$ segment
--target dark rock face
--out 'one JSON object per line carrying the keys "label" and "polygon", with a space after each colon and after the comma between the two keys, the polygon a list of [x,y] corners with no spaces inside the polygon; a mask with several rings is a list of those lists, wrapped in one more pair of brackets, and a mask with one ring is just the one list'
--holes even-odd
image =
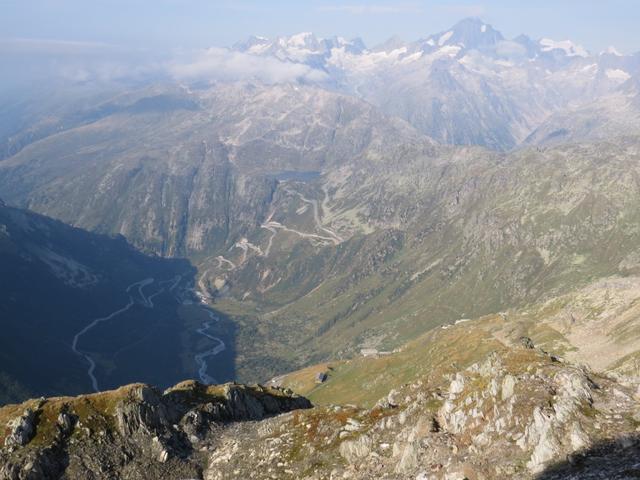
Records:
{"label": "dark rock face", "polygon": [[[232,384],[214,387],[206,387],[195,382],[184,382],[162,393],[144,384],[128,386],[115,391],[68,399],[61,403],[58,399],[45,400],[36,408],[27,407],[21,415],[8,421],[10,431],[4,440],[5,448],[0,451],[0,480],[50,479],[63,477],[72,479],[111,478],[145,479],[154,478],[201,478],[203,466],[199,451],[211,445],[219,433],[237,421],[258,420],[297,409],[306,409],[312,406],[308,400],[280,389]],[[0,411],[3,418],[14,405]]]}
{"label": "dark rock face", "polygon": [[520,338],[520,342],[523,347],[529,349],[534,349],[535,347],[535,345],[531,338],[524,336]]}

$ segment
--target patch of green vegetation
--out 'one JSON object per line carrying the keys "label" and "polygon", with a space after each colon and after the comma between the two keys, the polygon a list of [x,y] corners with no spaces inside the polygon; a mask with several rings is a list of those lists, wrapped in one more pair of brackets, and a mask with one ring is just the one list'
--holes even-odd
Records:
{"label": "patch of green vegetation", "polygon": [[[491,337],[489,332],[481,328],[469,328],[465,328],[461,325],[448,329],[431,332],[409,343],[398,352],[376,358],[360,357],[336,364],[328,381],[300,393],[308,396],[314,403],[323,404],[331,403],[346,404],[351,403],[367,407],[371,407],[391,390],[404,384],[412,382],[424,376],[439,378],[445,373],[467,366],[484,358],[489,352],[504,349],[502,345]],[[289,384],[289,376],[285,376],[284,385],[305,385],[300,381],[300,376],[309,375],[315,370],[308,369],[291,375],[293,382]]]}

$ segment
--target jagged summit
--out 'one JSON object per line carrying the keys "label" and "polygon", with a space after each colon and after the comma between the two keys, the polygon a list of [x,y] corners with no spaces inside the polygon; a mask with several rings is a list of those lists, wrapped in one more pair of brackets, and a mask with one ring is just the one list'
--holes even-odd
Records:
{"label": "jagged summit", "polygon": [[236,42],[231,48],[234,50],[243,51],[247,51],[253,48],[269,44],[270,40],[264,36],[251,35],[250,37],[243,41]]}
{"label": "jagged summit", "polygon": [[360,54],[366,50],[364,42],[359,38],[348,40],[342,37],[336,36],[324,38],[316,36],[313,32],[302,32],[288,36],[281,36],[271,39],[263,37],[253,36],[243,42],[237,42],[231,49],[243,52],[258,55],[270,54],[281,59],[304,62],[310,60],[315,56],[329,57],[333,49],[341,49],[352,54]]}
{"label": "jagged summit", "polygon": [[502,34],[490,25],[475,17],[471,17],[463,20],[454,25],[450,30],[438,34],[438,45],[453,45],[457,44],[462,45],[468,49],[480,49],[492,47],[504,39]]}
{"label": "jagged summit", "polygon": [[558,41],[547,38],[541,38],[539,42],[542,52],[550,52],[562,54],[569,57],[587,57],[591,55],[584,47],[569,40]]}
{"label": "jagged summit", "polygon": [[375,46],[370,50],[373,52],[384,52],[388,53],[399,49],[407,46],[407,43],[399,36],[396,35],[391,37],[382,43]]}

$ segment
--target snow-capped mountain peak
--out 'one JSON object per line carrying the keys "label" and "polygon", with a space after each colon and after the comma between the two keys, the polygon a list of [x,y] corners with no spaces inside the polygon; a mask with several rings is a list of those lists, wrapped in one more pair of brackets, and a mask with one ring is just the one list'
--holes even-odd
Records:
{"label": "snow-capped mountain peak", "polygon": [[501,33],[488,24],[477,18],[468,18],[459,22],[450,29],[435,35],[429,38],[435,46],[441,47],[449,45],[459,45],[467,49],[482,49],[491,48],[504,39]]}
{"label": "snow-capped mountain peak", "polygon": [[318,65],[322,59],[330,56],[333,49],[340,49],[353,54],[359,54],[367,49],[361,39],[346,40],[342,37],[320,38],[311,32],[302,32],[289,36],[280,36],[272,40],[262,37],[251,36],[247,41],[235,44],[231,49],[251,54],[262,55],[271,55],[282,60]]}
{"label": "snow-capped mountain peak", "polygon": [[609,46],[607,49],[600,53],[600,55],[606,55],[604,54],[612,55],[617,57],[621,57],[624,55],[618,51],[614,46]]}
{"label": "snow-capped mountain peak", "polygon": [[401,48],[404,48],[408,45],[398,36],[393,36],[384,42],[376,46],[371,49],[372,52],[384,52],[388,53],[397,50]]}
{"label": "snow-capped mountain peak", "polygon": [[237,42],[231,49],[250,53],[263,53],[267,49],[270,44],[270,40],[264,37],[252,35],[246,40],[242,42]]}
{"label": "snow-capped mountain peak", "polygon": [[317,39],[312,32],[300,32],[302,33],[295,34],[291,36],[286,39],[286,43],[291,46],[303,47],[315,44],[317,43]]}
{"label": "snow-capped mountain peak", "polygon": [[[254,37],[234,47],[251,55],[275,57],[282,62],[296,65],[283,65],[282,69],[299,69],[302,63],[314,73],[304,78],[320,78],[323,85],[354,95],[383,108],[385,112],[411,122],[422,132],[440,141],[464,144],[482,144],[496,149],[512,148],[524,139],[535,123],[571,104],[605,95],[623,86],[634,97],[637,85],[633,79],[640,77],[640,56],[621,56],[614,48],[595,56],[571,40],[558,41],[547,38],[539,40],[523,35],[508,40],[490,25],[477,18],[469,18],[447,29],[413,42],[405,42],[396,36],[368,50],[360,39],[348,40],[341,37],[321,38],[309,32],[269,40],[261,37]],[[456,125],[455,129],[446,128],[444,124]],[[503,112],[510,112],[506,121]]]}
{"label": "snow-capped mountain peak", "polygon": [[557,41],[548,38],[544,38],[539,41],[542,51],[545,52],[562,51],[567,56],[572,57],[576,56],[581,57],[587,57],[590,55],[585,48],[580,45],[576,44],[569,40]]}

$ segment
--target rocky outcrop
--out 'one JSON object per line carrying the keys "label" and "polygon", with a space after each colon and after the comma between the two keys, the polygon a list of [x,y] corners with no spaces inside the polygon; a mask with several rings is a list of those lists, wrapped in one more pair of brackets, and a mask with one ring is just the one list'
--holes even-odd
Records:
{"label": "rocky outcrop", "polygon": [[[522,345],[513,349],[501,348],[458,367],[455,363],[442,370],[433,369],[390,391],[370,409],[349,405],[327,405],[310,408],[310,402],[286,389],[232,384],[208,387],[189,381],[162,392],[141,383],[115,391],[75,398],[53,399],[0,409],[0,420],[13,426],[6,438],[21,438],[0,450],[0,479],[126,479],[187,478],[207,480],[242,479],[401,479],[444,480],[607,478],[635,478],[640,444],[637,419],[640,411],[637,395],[638,384],[627,385],[559,360],[540,350]],[[331,388],[332,378],[322,388]]]}
{"label": "rocky outcrop", "polygon": [[[9,430],[4,439],[4,447],[0,452],[0,480],[13,480],[57,478],[62,474],[69,479],[100,478],[125,478],[138,479],[161,478],[201,478],[202,467],[199,451],[212,447],[220,433],[238,421],[259,420],[293,410],[311,408],[309,400],[282,389],[232,384],[210,387],[189,380],[163,392],[144,384],[131,385],[115,391],[80,397],[46,400],[24,409],[24,413],[7,422]],[[0,409],[0,420],[15,411],[15,405]]]}
{"label": "rocky outcrop", "polygon": [[24,445],[31,440],[35,432],[35,424],[36,415],[34,411],[28,408],[20,416],[13,419],[8,422],[7,425],[9,432],[4,441],[4,445],[10,447],[19,447]]}
{"label": "rocky outcrop", "polygon": [[[494,351],[483,359],[464,368],[450,370],[441,375],[431,372],[423,378],[390,391],[371,410],[352,407],[319,407],[296,418],[281,417],[269,421],[268,433],[262,444],[249,445],[252,434],[247,427],[237,430],[233,438],[223,442],[228,470],[223,470],[218,462],[208,470],[212,478],[234,478],[229,473],[236,470],[245,478],[348,478],[357,479],[402,478],[429,480],[530,479],[569,478],[585,464],[611,447],[594,447],[612,438],[616,440],[623,459],[619,465],[606,461],[607,467],[587,472],[586,478],[628,478],[615,473],[634,470],[633,453],[640,448],[633,415],[639,405],[633,398],[635,387],[629,388],[589,371],[561,361],[542,351],[524,344],[513,350]],[[565,476],[547,477],[562,462],[567,462]]]}

